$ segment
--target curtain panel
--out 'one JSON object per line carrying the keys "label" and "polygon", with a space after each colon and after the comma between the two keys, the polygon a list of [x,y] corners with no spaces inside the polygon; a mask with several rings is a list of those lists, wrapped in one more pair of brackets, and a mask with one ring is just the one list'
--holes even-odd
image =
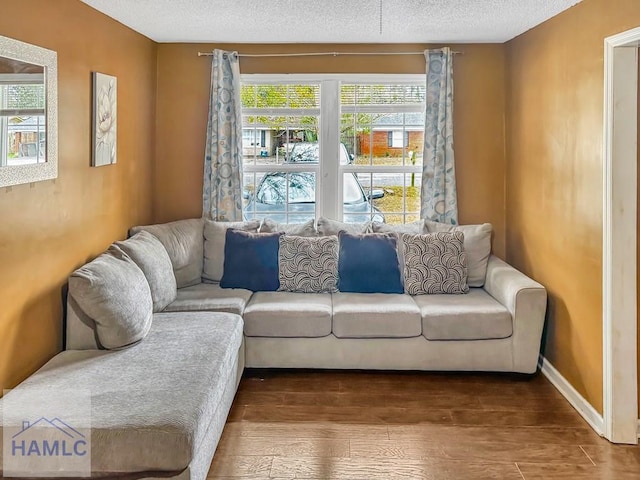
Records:
{"label": "curtain panel", "polygon": [[458,219],[455,169],[453,145],[453,57],[450,47],[439,49],[425,50],[426,66],[426,101],[423,173],[421,193],[421,218],[448,224],[458,224]]}
{"label": "curtain panel", "polygon": [[211,83],[204,167],[203,196],[203,217],[218,221],[241,221],[243,201],[242,194],[242,124],[240,94],[240,82],[239,61],[237,52],[228,52],[215,49],[212,58]]}

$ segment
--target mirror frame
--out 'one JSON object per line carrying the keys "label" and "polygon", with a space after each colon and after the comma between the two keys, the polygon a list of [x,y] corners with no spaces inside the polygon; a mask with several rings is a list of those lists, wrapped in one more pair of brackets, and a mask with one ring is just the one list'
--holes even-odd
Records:
{"label": "mirror frame", "polygon": [[0,167],[0,187],[5,187],[53,179],[58,177],[58,140],[57,109],[58,105],[57,90],[57,53],[53,51],[0,35],[0,56],[43,66],[46,93],[45,104],[47,128],[46,133],[46,161],[41,163]]}

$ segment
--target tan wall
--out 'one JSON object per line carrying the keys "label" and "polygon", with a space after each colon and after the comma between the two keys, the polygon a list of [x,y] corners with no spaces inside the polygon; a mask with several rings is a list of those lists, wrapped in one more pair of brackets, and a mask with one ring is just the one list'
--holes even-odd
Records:
{"label": "tan wall", "polygon": [[602,155],[603,84],[603,42],[605,37],[640,25],[640,6],[637,0],[616,0],[614,8],[609,0],[584,0],[583,2],[508,43],[507,148],[507,257],[510,262],[546,286],[550,295],[544,355],[598,411],[602,411]]}
{"label": "tan wall", "polygon": [[[3,1],[0,15],[0,34],[58,51],[59,135],[59,177],[55,180],[0,189],[0,381],[0,390],[14,386],[60,350],[62,334],[62,287],[72,270],[98,254],[117,238],[123,238],[131,225],[151,221],[151,187],[154,140],[156,49],[155,44],[76,0],[21,0],[17,2]],[[90,169],[91,78],[92,70],[118,76],[118,165]]]}
{"label": "tan wall", "polygon": [[[455,58],[455,113],[454,118],[456,162],[459,198],[459,219],[461,223],[491,222],[495,226],[494,251],[502,257],[505,252],[505,223],[504,184],[505,168],[504,137],[505,47],[501,45],[456,45],[455,49],[464,53]],[[202,177],[210,79],[210,58],[197,56],[197,51],[210,51],[216,46],[209,44],[159,44],[158,49],[158,83],[156,163],[154,210],[155,221],[162,222],[188,217],[199,217],[202,212]],[[241,58],[241,73],[424,73],[424,60],[422,56],[341,56],[335,57]],[[217,47],[246,53],[326,51],[423,51],[426,45],[218,45]]]}

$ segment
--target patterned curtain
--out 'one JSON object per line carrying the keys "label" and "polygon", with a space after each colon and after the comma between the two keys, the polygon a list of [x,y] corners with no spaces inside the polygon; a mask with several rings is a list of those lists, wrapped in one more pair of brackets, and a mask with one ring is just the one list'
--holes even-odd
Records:
{"label": "patterned curtain", "polygon": [[457,224],[457,201],[453,143],[453,70],[452,53],[449,47],[425,51],[426,63],[426,106],[423,169],[421,196],[421,218],[448,224]]}
{"label": "patterned curtain", "polygon": [[203,202],[203,217],[219,221],[242,221],[243,190],[242,177],[242,125],[240,95],[240,82],[239,65],[237,52],[227,52],[215,49],[213,53],[208,123],[204,167]]}

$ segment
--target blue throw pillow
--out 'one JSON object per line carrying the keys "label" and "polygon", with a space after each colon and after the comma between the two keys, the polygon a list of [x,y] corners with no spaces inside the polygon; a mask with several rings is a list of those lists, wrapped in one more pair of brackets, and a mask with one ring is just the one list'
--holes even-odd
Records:
{"label": "blue throw pillow", "polygon": [[397,236],[393,233],[350,234],[342,230],[339,234],[339,257],[338,268],[339,278],[338,289],[342,292],[375,293],[404,293],[397,254]]}
{"label": "blue throw pillow", "polygon": [[253,291],[277,291],[280,285],[278,267],[279,238],[283,233],[255,233],[227,228],[225,240],[224,261],[224,269],[220,284],[221,288],[241,288]]}

